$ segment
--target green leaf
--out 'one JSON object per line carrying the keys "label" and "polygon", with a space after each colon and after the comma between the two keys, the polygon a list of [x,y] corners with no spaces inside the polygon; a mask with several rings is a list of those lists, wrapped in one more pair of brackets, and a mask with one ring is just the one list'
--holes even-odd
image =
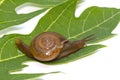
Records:
{"label": "green leaf", "polygon": [[[49,8],[53,7],[54,6],[64,2],[65,1],[67,0],[50,0],[52,1],[48,0],[0,0],[0,30],[11,26],[20,24],[30,19],[43,12]],[[40,7],[44,8],[42,9],[28,14],[17,14],[15,11],[16,7],[20,6],[21,5],[25,3],[32,3],[37,6]]]}
{"label": "green leaf", "polygon": [[[97,40],[93,40],[93,42],[96,41],[100,41],[112,35],[111,33],[119,22],[120,18],[120,9],[110,8],[91,7],[87,9],[82,13],[80,17],[76,18],[75,16],[75,12],[77,1],[78,0],[69,0],[69,1],[57,6],[53,7],[39,22],[34,31],[30,34],[29,35],[25,35],[13,34],[5,36],[0,39],[0,64],[1,66],[4,65],[4,61],[8,62],[9,63],[8,61],[12,61],[10,62],[15,63],[21,59],[25,59],[21,57],[25,57],[26,59],[26,60],[22,62],[29,61],[29,58],[27,58],[19,51],[15,45],[15,42],[16,38],[20,38],[28,45],[29,45],[31,41],[37,34],[47,31],[52,31],[57,32],[63,35],[70,40],[76,40],[81,39],[89,35],[94,34],[96,39]],[[101,45],[90,45],[71,55],[67,57],[57,61],[50,62],[50,64],[66,63],[68,62],[77,60],[81,58],[92,54],[97,50],[105,46]],[[18,65],[16,69],[20,69],[24,67],[20,67]],[[4,70],[3,67],[0,67],[0,70]],[[8,71],[12,70],[8,68],[10,70],[6,70]],[[18,59],[19,60],[14,60],[14,59]],[[1,75],[3,73],[1,72],[0,72]],[[91,43],[90,41],[89,43]]]}
{"label": "green leaf", "polygon": [[22,62],[30,61],[30,59],[24,56],[19,56],[18,58],[14,58],[11,60],[6,60],[8,59],[4,60],[1,64],[0,62],[0,79],[3,80],[24,80],[38,77],[48,74],[57,73],[59,72],[44,73],[29,74],[10,74],[10,72],[21,70],[21,68],[23,68],[27,66],[28,65],[20,65],[24,63]]}
{"label": "green leaf", "polygon": [[[77,18],[74,16],[77,0],[73,0],[75,1],[69,1],[51,9],[39,22],[34,31],[29,35],[23,35],[15,34],[4,36],[4,37],[0,39],[0,60],[3,61],[6,59],[11,59],[15,57],[17,57],[23,55],[16,47],[15,43],[15,39],[17,38],[21,38],[25,43],[29,45],[34,36],[35,36],[40,33],[44,31],[52,31],[57,32],[64,35],[65,36],[69,39],[80,39],[86,36],[91,34],[95,34],[95,38],[96,36],[97,40],[101,40],[105,38],[106,38],[111,35],[112,30],[115,28],[119,21],[120,15],[120,11],[119,9],[111,8],[105,8],[93,7],[89,8],[83,12],[79,18]],[[53,14],[55,15],[50,15]],[[11,49],[12,46],[12,51]],[[7,53],[8,55],[5,54]],[[101,33],[102,31],[102,35]]]}

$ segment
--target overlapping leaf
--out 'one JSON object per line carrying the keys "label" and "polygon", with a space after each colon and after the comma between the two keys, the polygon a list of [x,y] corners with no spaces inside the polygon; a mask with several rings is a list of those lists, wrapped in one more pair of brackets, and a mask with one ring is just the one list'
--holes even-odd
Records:
{"label": "overlapping leaf", "polygon": [[[9,61],[10,61],[13,63],[17,61],[23,57],[26,57],[16,48],[15,43],[15,39],[19,37],[20,38],[27,44],[29,45],[34,36],[45,31],[52,31],[57,32],[63,35],[70,40],[75,40],[84,38],[86,36],[93,34],[96,38],[96,42],[104,39],[112,35],[111,33],[112,31],[116,26],[119,22],[120,18],[120,9],[110,8],[91,7],[87,9],[82,13],[80,17],[76,18],[74,14],[75,14],[75,12],[77,0],[69,0],[69,1],[51,9],[39,22],[35,29],[31,34],[27,35],[22,35],[16,34],[4,36],[4,37],[0,39],[0,65],[3,65],[5,61],[6,63]],[[90,45],[92,46],[88,46],[82,49],[78,52],[60,60],[51,62],[51,64],[54,64],[67,62],[76,60],[89,55],[100,48],[105,47],[102,45]],[[11,70],[8,66],[8,69],[5,71],[9,71]],[[24,61],[30,60],[26,58],[26,60]],[[0,70],[4,69],[2,68],[2,66]],[[0,72],[0,74],[4,74],[2,73]],[[18,69],[20,69],[19,68],[15,68]],[[16,59],[18,60],[13,60]],[[21,68],[23,67],[19,67]]]}
{"label": "overlapping leaf", "polygon": [[[14,25],[17,25],[26,21],[45,11],[46,9],[52,7],[61,3],[67,0],[50,0],[52,1],[48,0],[0,0],[0,30]],[[36,4],[36,6],[44,8],[42,9],[28,14],[20,14],[18,15],[15,11],[16,7],[20,6],[21,5],[25,3],[32,3]]]}
{"label": "overlapping leaf", "polygon": [[1,63],[0,64],[0,80],[24,80],[38,77],[48,74],[57,73],[59,72],[44,73],[29,74],[8,74],[11,72],[21,70],[21,68],[23,68],[27,66],[28,65],[20,65],[24,63],[23,62],[27,61],[31,60],[30,59],[24,56],[21,56],[14,58],[10,60],[5,60]]}

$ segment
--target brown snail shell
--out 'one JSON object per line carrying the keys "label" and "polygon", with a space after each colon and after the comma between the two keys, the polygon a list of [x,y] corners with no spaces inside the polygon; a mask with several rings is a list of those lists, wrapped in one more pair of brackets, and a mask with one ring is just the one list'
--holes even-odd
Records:
{"label": "brown snail shell", "polygon": [[61,38],[61,35],[51,32],[50,31],[48,35],[48,33],[43,33],[34,38],[34,39],[31,44],[30,49],[32,50],[30,50],[35,58],[38,60],[43,61],[49,61],[54,59],[58,56],[60,52],[63,47],[63,41],[64,43],[65,39]]}

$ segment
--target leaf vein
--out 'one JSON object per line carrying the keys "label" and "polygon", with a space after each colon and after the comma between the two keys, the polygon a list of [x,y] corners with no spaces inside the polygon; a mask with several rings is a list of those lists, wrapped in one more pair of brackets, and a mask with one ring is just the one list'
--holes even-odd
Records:
{"label": "leaf vein", "polygon": [[14,13],[11,11],[7,11],[0,9],[0,12],[7,13]]}
{"label": "leaf vein", "polygon": [[5,21],[0,22],[0,24],[5,24],[10,22],[14,22],[27,18],[25,17],[23,18],[17,19]]}
{"label": "leaf vein", "polygon": [[15,38],[18,38],[16,37],[12,37],[12,38],[7,40],[0,49],[0,60],[2,60],[2,56],[3,50],[9,41]]}
{"label": "leaf vein", "polygon": [[49,25],[45,31],[48,31],[50,29],[52,29],[50,28],[54,25],[52,24],[55,24],[57,21],[62,15],[65,11],[74,1],[72,3],[67,6],[66,5],[66,9],[65,7],[62,12],[57,16],[59,17],[55,17],[57,18]]}
{"label": "leaf vein", "polygon": [[68,26],[68,39],[71,35],[70,36],[70,31],[71,25],[69,24],[71,24],[73,16],[72,18],[71,16]]}
{"label": "leaf vein", "polygon": [[16,3],[12,0],[8,0],[14,5],[16,5]]}
{"label": "leaf vein", "polygon": [[87,22],[88,18],[94,9],[94,8],[90,11],[89,11],[87,15],[86,16],[86,17],[83,22],[82,31],[83,33],[85,30],[85,23]]}
{"label": "leaf vein", "polygon": [[25,55],[17,55],[19,56],[15,56],[10,58],[0,60],[0,62],[12,60],[10,59],[13,59],[24,56]]}
{"label": "leaf vein", "polygon": [[120,11],[118,12],[105,20],[93,27],[83,32],[73,36],[68,39],[70,39],[75,38],[85,33],[94,29],[98,27],[101,27],[99,26],[110,20],[117,15],[120,14]]}
{"label": "leaf vein", "polygon": [[105,20],[105,11],[102,12],[103,20]]}

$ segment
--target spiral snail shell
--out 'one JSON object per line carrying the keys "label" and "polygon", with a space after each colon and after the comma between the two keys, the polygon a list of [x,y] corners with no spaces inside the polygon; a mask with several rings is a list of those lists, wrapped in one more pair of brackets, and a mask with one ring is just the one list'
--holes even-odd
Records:
{"label": "spiral snail shell", "polygon": [[72,42],[67,40],[66,38],[59,34],[55,32],[44,32],[40,34],[35,37],[32,41],[30,45],[30,47],[25,44],[20,40],[22,39],[17,39],[16,42],[16,44],[19,50],[29,57],[33,58],[40,61],[50,61],[60,59],[63,57],[64,57],[70,54],[75,52],[84,47],[86,41],[93,39],[89,37],[91,37],[91,35],[81,40],[76,41],[72,41]]}

